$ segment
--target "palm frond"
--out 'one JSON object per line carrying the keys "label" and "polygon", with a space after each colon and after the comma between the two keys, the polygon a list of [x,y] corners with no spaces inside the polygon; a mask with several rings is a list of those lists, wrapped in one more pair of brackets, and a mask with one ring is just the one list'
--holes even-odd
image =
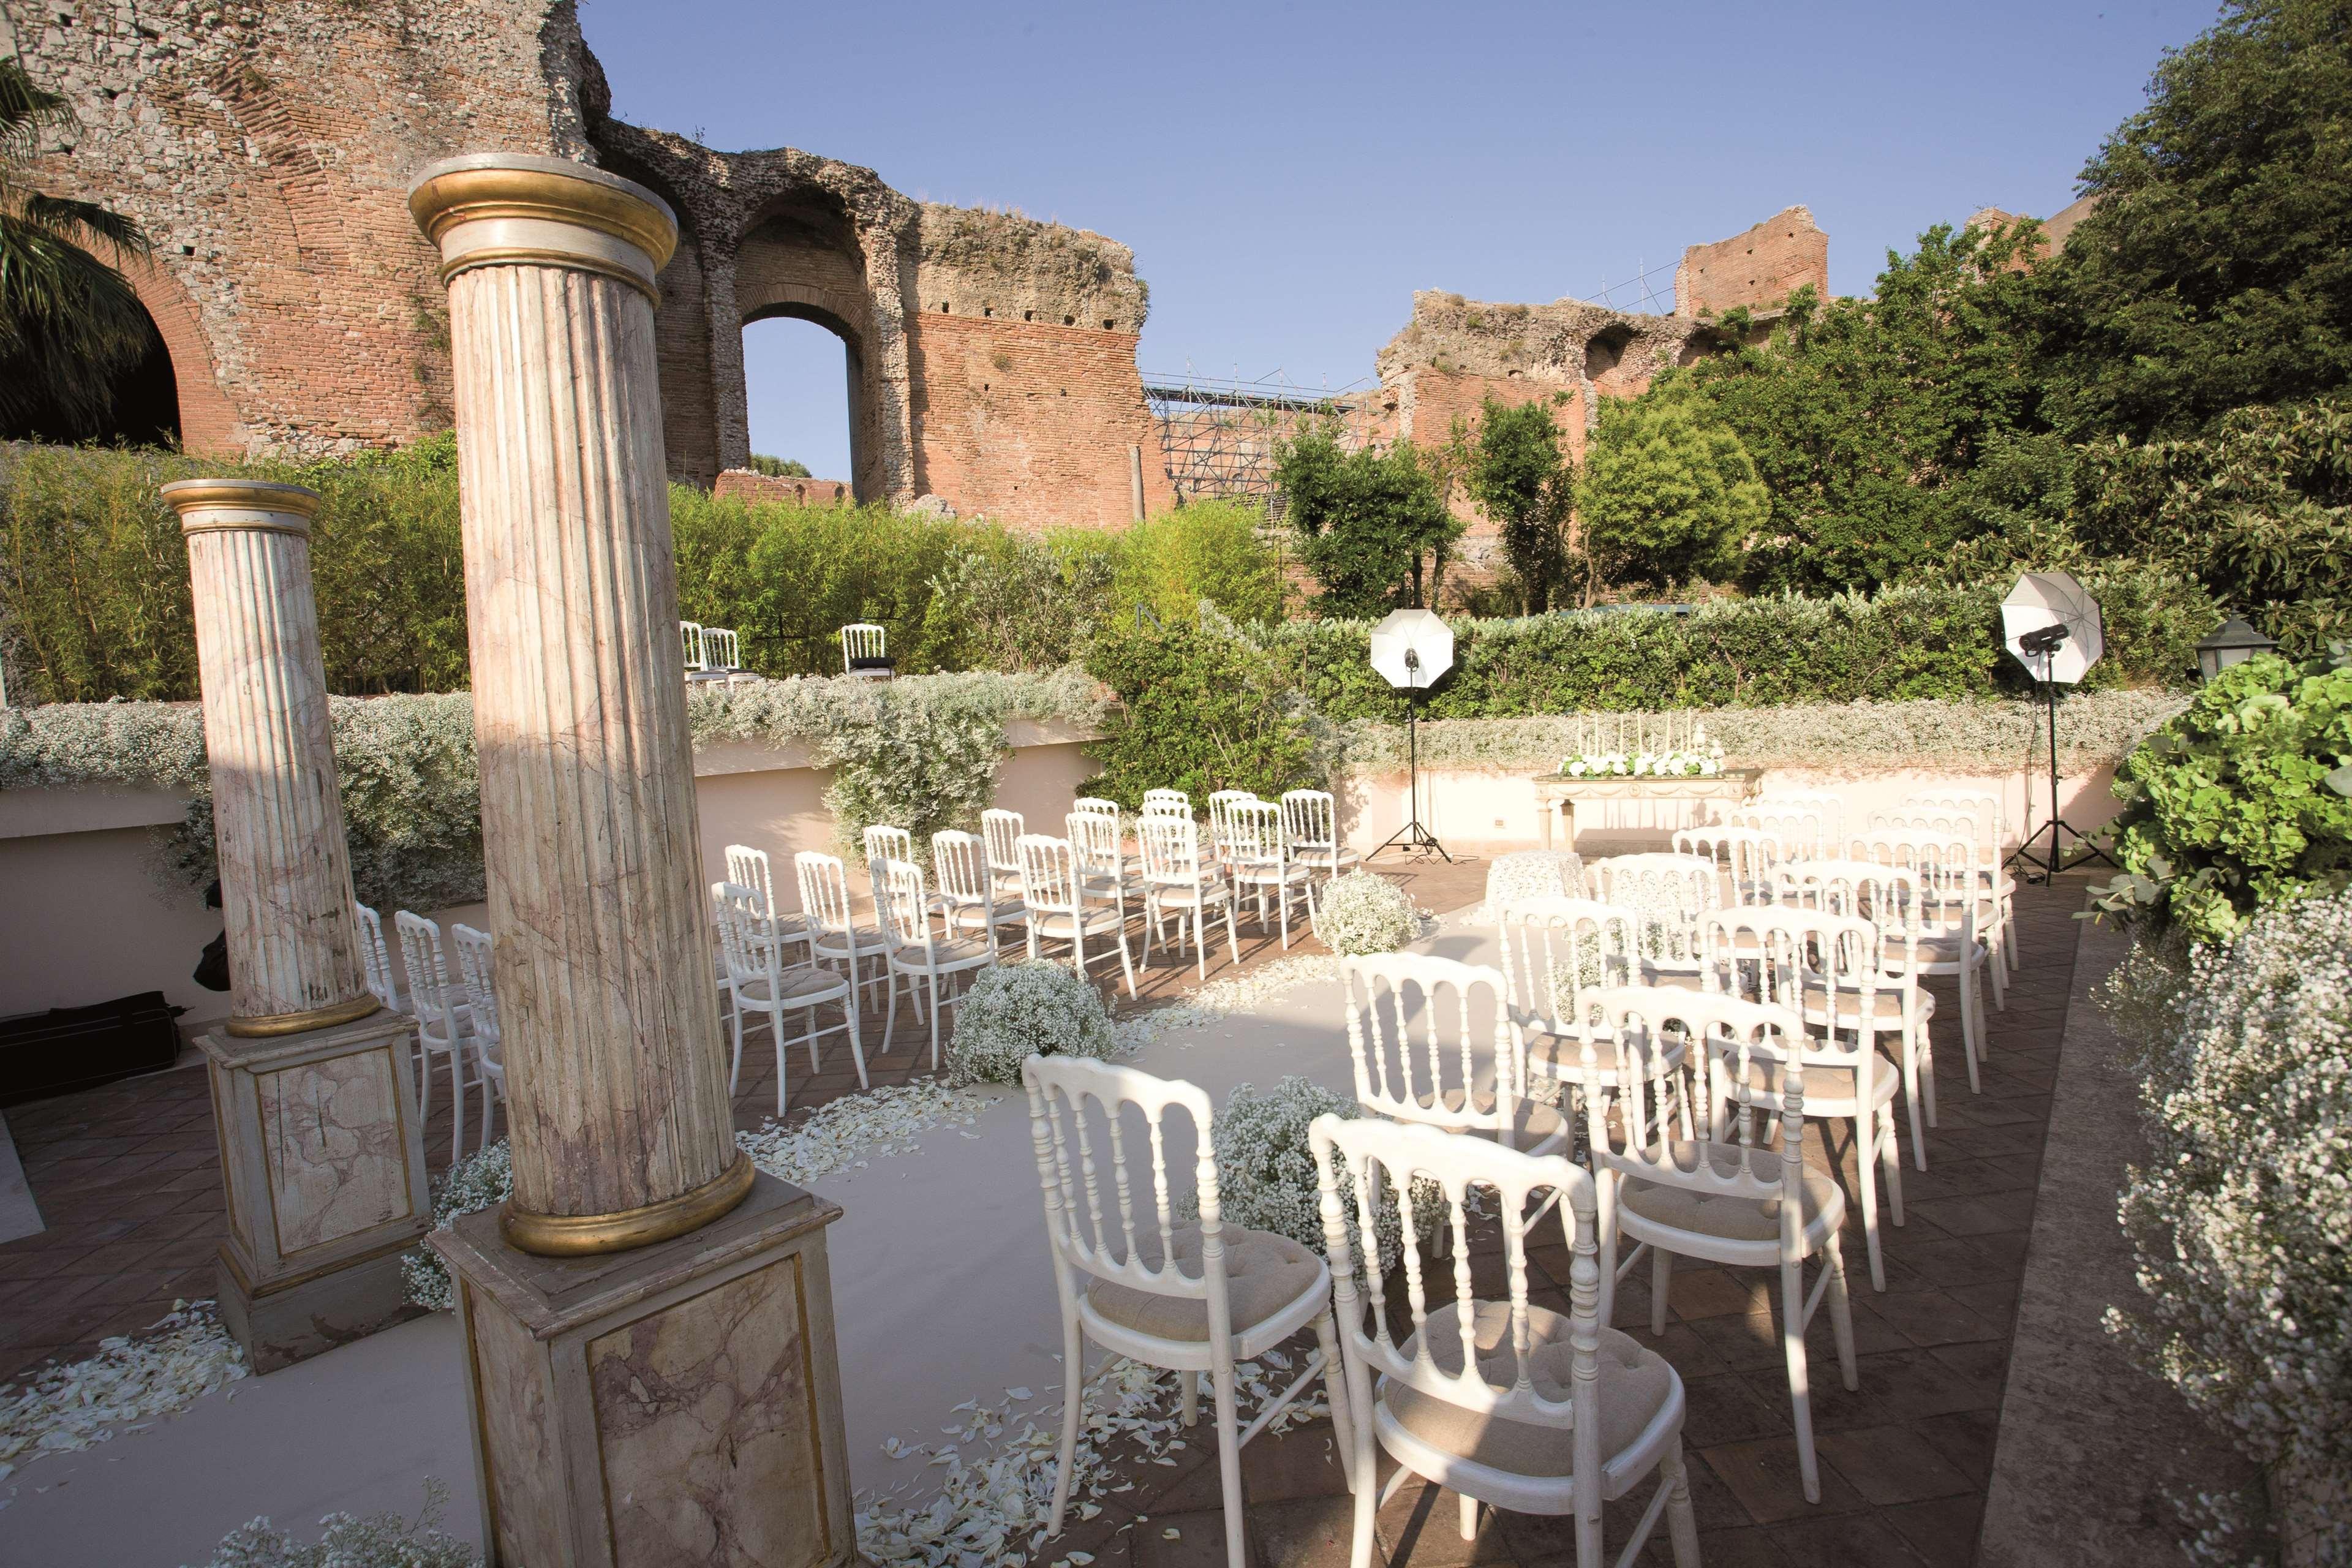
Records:
{"label": "palm frond", "polygon": [[153,245],[136,220],[112,211],[97,203],[31,193],[20,203],[17,220],[52,233],[70,244],[85,246],[94,243],[112,248],[118,256],[151,254]]}
{"label": "palm frond", "polygon": [[65,98],[36,85],[26,73],[20,59],[0,59],[0,158],[14,160],[29,154],[36,147],[39,128],[70,117]]}

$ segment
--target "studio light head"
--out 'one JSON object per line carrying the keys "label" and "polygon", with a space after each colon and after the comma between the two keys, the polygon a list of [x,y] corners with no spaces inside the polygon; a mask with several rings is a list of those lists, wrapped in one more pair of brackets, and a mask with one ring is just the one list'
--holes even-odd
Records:
{"label": "studio light head", "polygon": [[2018,640],[2021,650],[2030,655],[2043,657],[2054,654],[2068,639],[2070,630],[2063,625],[2054,624],[2023,634]]}

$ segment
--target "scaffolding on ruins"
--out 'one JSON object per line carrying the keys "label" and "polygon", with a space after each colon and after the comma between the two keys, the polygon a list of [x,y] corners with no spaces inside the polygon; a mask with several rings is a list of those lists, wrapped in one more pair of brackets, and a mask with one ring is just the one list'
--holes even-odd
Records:
{"label": "scaffolding on ruins", "polygon": [[1589,301],[1631,314],[1672,315],[1675,311],[1676,269],[1648,269],[1645,260],[1637,260],[1634,278],[1612,284],[1604,276],[1600,289]]}
{"label": "scaffolding on ruins", "polygon": [[1365,395],[1376,384],[1365,379],[1334,390],[1300,388],[1279,372],[1254,382],[1201,377],[1188,369],[1182,375],[1145,375],[1143,392],[1160,435],[1165,468],[1179,504],[1203,499],[1247,499],[1265,504],[1271,517],[1279,517],[1282,503],[1273,480],[1276,446],[1318,420],[1335,423],[1343,447],[1360,447],[1371,438],[1375,400]]}

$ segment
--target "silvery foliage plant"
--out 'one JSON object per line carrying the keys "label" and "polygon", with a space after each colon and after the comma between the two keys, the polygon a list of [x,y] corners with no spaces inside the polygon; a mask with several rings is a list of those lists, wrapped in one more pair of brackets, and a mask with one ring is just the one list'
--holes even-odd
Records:
{"label": "silvery foliage plant", "polygon": [[[2164,973],[2160,954],[2135,958],[2108,987],[2107,1010],[2136,1047],[2149,1160],[2129,1170],[2120,1206],[2147,1300],[2131,1314],[2110,1309],[2108,1323],[2156,1373],[2177,1385],[2192,1405],[2234,1431],[2255,1458],[2310,1473],[2340,1475],[2352,1457],[2352,892],[2283,904],[2261,912],[2235,940],[2191,949],[2169,997],[2148,995]],[[2352,1563],[2352,1521],[2336,1520],[2327,1563]]]}
{"label": "silvery foliage plant", "polygon": [[1075,1056],[1107,1061],[1114,1054],[1115,1039],[1109,1016],[1095,985],[1058,962],[1002,963],[981,971],[959,1005],[947,1057],[951,1083],[1020,1083],[1023,1064],[1031,1054]]}
{"label": "silvery foliage plant", "polygon": [[1401,951],[1419,934],[1419,920],[1409,897],[1395,884],[1369,871],[1358,870],[1335,879],[1317,900],[1315,933],[1337,954],[1367,955]]}

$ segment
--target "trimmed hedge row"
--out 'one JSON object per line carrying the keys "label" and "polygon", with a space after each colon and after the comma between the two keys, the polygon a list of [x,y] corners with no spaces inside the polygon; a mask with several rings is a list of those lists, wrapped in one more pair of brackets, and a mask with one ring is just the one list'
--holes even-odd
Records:
{"label": "trimmed hedge row", "polygon": [[[1426,712],[1432,718],[1488,718],[1582,711],[1926,700],[2025,694],[2032,682],[2002,646],[1999,606],[2006,584],[1962,587],[1895,587],[1871,596],[1757,598],[1706,604],[1685,617],[1652,610],[1454,622],[1455,668],[1433,689]],[[2085,580],[2103,607],[2107,654],[2084,684],[2090,688],[2188,685],[2195,672],[2194,645],[2221,621],[2221,612],[2201,587],[2184,577],[2136,569]],[[1261,647],[1292,684],[1332,721],[1405,718],[1406,701],[1369,668],[1369,621],[1290,622],[1256,634]]]}

